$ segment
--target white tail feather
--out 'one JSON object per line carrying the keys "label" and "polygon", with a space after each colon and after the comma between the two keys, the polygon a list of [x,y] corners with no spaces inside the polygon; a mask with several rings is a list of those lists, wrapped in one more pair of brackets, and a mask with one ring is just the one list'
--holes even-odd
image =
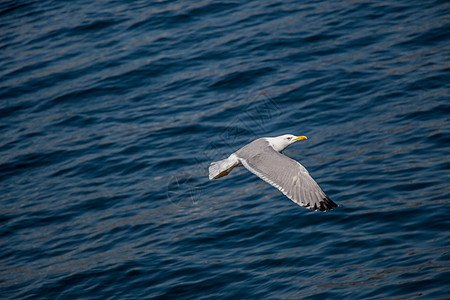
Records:
{"label": "white tail feather", "polygon": [[209,178],[210,180],[219,178],[227,175],[233,168],[239,164],[239,160],[237,158],[233,153],[232,155],[226,159],[214,162],[211,163],[209,167]]}

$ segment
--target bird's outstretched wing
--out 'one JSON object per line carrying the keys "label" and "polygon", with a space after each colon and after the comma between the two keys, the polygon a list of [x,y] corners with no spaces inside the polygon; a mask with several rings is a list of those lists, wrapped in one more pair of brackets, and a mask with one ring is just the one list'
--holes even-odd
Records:
{"label": "bird's outstretched wing", "polygon": [[314,210],[326,211],[338,206],[326,195],[304,167],[296,161],[276,151],[272,147],[267,147],[262,151],[252,156],[239,158],[244,167],[265,181],[278,189],[291,200],[301,206]]}

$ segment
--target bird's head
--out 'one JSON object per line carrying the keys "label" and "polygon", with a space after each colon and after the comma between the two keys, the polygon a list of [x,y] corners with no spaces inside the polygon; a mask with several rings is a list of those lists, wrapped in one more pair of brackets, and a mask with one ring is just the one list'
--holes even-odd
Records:
{"label": "bird's head", "polygon": [[271,138],[267,138],[269,142],[275,150],[280,152],[293,143],[300,140],[304,140],[308,139],[304,136],[297,136],[290,134],[286,134],[281,136]]}

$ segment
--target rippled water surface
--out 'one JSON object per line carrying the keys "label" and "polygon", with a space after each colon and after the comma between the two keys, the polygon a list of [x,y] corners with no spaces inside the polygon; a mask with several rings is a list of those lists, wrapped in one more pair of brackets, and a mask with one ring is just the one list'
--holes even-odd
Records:
{"label": "rippled water surface", "polygon": [[[450,292],[450,171],[450,3],[444,1],[102,1],[1,1],[0,12],[0,298],[17,299],[116,298],[218,298],[241,299],[333,298],[354,299],[407,298],[448,299]],[[339,207],[326,213],[315,212],[299,207],[275,189],[241,167],[220,180],[208,181],[207,170],[210,161],[222,159],[257,137],[282,135],[286,132],[309,137],[293,145],[283,153],[301,162]]]}

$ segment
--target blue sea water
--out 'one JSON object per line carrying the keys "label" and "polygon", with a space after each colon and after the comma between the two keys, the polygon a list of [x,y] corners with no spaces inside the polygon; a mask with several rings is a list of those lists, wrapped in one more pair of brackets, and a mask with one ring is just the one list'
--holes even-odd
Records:
{"label": "blue sea water", "polygon": [[[1,1],[0,15],[0,299],[59,299],[76,298],[99,299],[208,299],[212,298],[251,299],[449,299],[450,292],[450,4],[446,1],[256,1],[109,1],[23,1]],[[283,152],[304,164],[329,197],[342,206],[325,213],[300,208],[272,187],[244,169],[235,169],[226,177],[209,182],[207,171],[210,161],[222,159],[257,137],[286,134],[306,135],[309,140],[298,142]]]}

